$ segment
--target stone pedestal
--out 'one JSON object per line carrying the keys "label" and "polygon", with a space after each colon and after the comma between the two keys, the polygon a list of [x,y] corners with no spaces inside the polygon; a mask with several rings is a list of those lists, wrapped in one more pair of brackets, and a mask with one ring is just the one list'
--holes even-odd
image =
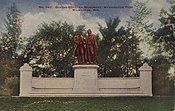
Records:
{"label": "stone pedestal", "polygon": [[30,96],[30,93],[32,89],[32,70],[33,70],[31,66],[28,65],[30,64],[25,63],[20,69],[20,96]]}
{"label": "stone pedestal", "polygon": [[73,89],[74,93],[96,93],[98,90],[98,77],[97,70],[99,66],[97,65],[75,65],[73,66],[74,70],[74,85]]}
{"label": "stone pedestal", "polygon": [[152,67],[151,67],[146,63],[144,63],[142,67],[139,68],[140,72],[140,85],[141,89],[146,95],[151,96],[152,96]]}

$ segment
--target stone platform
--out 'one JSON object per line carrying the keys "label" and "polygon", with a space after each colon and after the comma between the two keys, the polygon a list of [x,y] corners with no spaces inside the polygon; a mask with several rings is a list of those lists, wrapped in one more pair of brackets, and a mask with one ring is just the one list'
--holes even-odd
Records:
{"label": "stone platform", "polygon": [[32,68],[27,64],[23,64],[25,65],[20,68],[20,96],[33,97],[99,97],[120,96],[152,96],[152,68],[146,63],[139,69],[140,71],[140,77],[113,77],[99,78],[98,75],[97,71],[99,67],[98,65],[75,65],[73,66],[74,70],[74,77],[72,78],[48,78],[36,77],[32,77]]}
{"label": "stone platform", "polygon": [[97,65],[75,65],[73,66],[74,70],[74,78],[75,78],[73,91],[76,93],[97,93],[98,89],[98,78],[97,69],[100,67]]}

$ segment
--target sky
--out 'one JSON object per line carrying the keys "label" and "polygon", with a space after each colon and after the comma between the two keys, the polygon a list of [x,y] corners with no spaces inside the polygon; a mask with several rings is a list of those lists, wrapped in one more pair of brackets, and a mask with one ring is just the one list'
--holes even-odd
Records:
{"label": "sky", "polygon": [[[99,33],[98,30],[98,24],[96,23],[100,23],[102,26],[106,26],[105,21],[107,21],[111,18],[114,18],[119,17],[121,20],[120,26],[125,25],[129,17],[132,13],[132,8],[120,8],[122,6],[130,6],[132,7],[135,0],[0,0],[0,30],[4,31],[4,19],[6,14],[7,8],[11,6],[13,4],[11,3],[16,3],[18,9],[21,11],[23,23],[22,26],[22,36],[31,36],[41,23],[44,22],[48,23],[52,21],[66,21],[76,26],[84,24],[88,28],[92,28],[92,31],[94,31],[94,33]],[[142,2],[147,1],[148,1],[148,7],[152,9],[152,16],[150,16],[150,22],[155,23],[155,26],[159,24],[158,20],[160,9],[164,8],[165,9],[169,8],[166,2],[168,0],[137,0]],[[82,6],[118,6],[119,8],[108,8],[106,9],[102,8],[98,11],[74,11],[65,9],[47,8],[39,8],[39,6],[50,6],[55,7],[53,6],[58,6],[61,5],[69,5],[77,7]]]}
{"label": "sky", "polygon": [[[106,27],[106,23],[110,18],[114,18],[119,17],[121,21],[120,25],[119,23],[119,27],[121,26],[125,26],[127,21],[129,20],[129,15],[130,17],[133,13],[133,9],[132,7],[135,0],[0,0],[0,31],[3,32],[5,31],[4,24],[4,20],[6,13],[7,9],[13,4],[11,3],[16,3],[18,9],[21,13],[22,23],[22,32],[21,36],[24,37],[29,37],[35,34],[36,31],[41,23],[45,22],[46,23],[50,23],[53,21],[60,21],[64,22],[65,21],[75,26],[75,27],[79,25],[85,25],[87,29],[90,28],[93,32],[95,34],[100,34],[99,30],[98,32],[98,27],[99,29],[98,23],[102,25],[104,27]],[[147,6],[152,9],[152,14],[148,19],[152,24],[153,22],[155,27],[160,26],[160,22],[158,20],[160,11],[162,8],[167,9],[170,7],[167,3],[168,0],[136,0],[141,2],[148,1]],[[99,9],[99,11],[74,11],[71,9],[67,9],[55,8],[55,6],[72,6],[76,8],[77,9],[82,6],[93,7],[103,7],[103,8],[95,8],[95,9]],[[146,56],[150,56],[152,53],[151,51],[146,44],[144,44],[140,46],[143,50]],[[104,6],[109,7],[114,6],[119,8],[104,8],[104,7]],[[52,8],[44,8],[47,6],[52,6]],[[123,6],[127,6],[127,8],[122,8]]]}
{"label": "sky", "polygon": [[[7,8],[11,6],[12,3],[16,3],[16,4],[18,8],[21,12],[23,17],[23,26],[22,26],[24,30],[28,29],[30,30],[28,31],[23,31],[24,36],[29,36],[29,32],[33,31],[38,24],[42,22],[47,22],[55,20],[69,19],[67,21],[74,24],[75,25],[83,24],[87,25],[88,24],[95,25],[93,30],[96,32],[95,28],[97,24],[94,22],[99,22],[103,25],[105,24],[101,22],[104,22],[110,19],[108,18],[114,18],[121,15],[122,12],[128,13],[128,10],[130,9],[119,9],[121,8],[113,9],[101,9],[100,11],[96,11],[86,12],[88,11],[78,12],[64,9],[64,10],[52,8],[50,9],[44,8],[39,8],[39,6],[56,6],[61,4],[63,5],[70,4],[76,6],[76,7],[81,6],[113,6],[130,5],[131,1],[129,0],[111,0],[107,1],[103,0],[0,0],[1,2],[0,7],[0,29],[3,30],[3,22],[6,12]],[[30,28],[31,28],[35,28],[31,31]],[[34,24],[29,24],[32,22]]]}

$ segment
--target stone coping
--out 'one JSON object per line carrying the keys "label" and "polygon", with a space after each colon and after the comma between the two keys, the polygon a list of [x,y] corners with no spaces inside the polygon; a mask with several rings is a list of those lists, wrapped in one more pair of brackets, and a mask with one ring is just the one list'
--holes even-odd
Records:
{"label": "stone coping", "polygon": [[98,65],[94,65],[90,64],[91,65],[74,65],[73,68],[99,68],[99,66]]}
{"label": "stone coping", "polygon": [[[74,79],[74,77],[32,77],[32,79]],[[140,77],[98,77],[98,79],[140,79]]]}
{"label": "stone coping", "polygon": [[26,62],[24,65],[20,67],[20,71],[33,71],[32,67],[28,64]]}
{"label": "stone coping", "polygon": [[141,71],[152,71],[152,67],[147,64],[149,63],[145,63],[138,69]]}
{"label": "stone coping", "polygon": [[74,77],[32,77],[32,79],[74,79]]}
{"label": "stone coping", "polygon": [[98,79],[140,79],[140,77],[98,77]]}

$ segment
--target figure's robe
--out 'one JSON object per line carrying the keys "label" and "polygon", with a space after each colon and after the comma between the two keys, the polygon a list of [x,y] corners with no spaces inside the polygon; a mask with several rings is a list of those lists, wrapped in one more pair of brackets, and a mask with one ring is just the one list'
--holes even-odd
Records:
{"label": "figure's robe", "polygon": [[98,48],[97,43],[95,37],[92,35],[88,35],[86,38],[86,51],[85,58],[86,62],[88,62],[92,63],[90,62],[94,63],[96,59],[96,56],[97,46]]}
{"label": "figure's robe", "polygon": [[74,53],[75,57],[77,57],[78,63],[83,63],[84,62],[85,48],[85,40],[83,36],[75,36],[74,39],[75,48]]}

